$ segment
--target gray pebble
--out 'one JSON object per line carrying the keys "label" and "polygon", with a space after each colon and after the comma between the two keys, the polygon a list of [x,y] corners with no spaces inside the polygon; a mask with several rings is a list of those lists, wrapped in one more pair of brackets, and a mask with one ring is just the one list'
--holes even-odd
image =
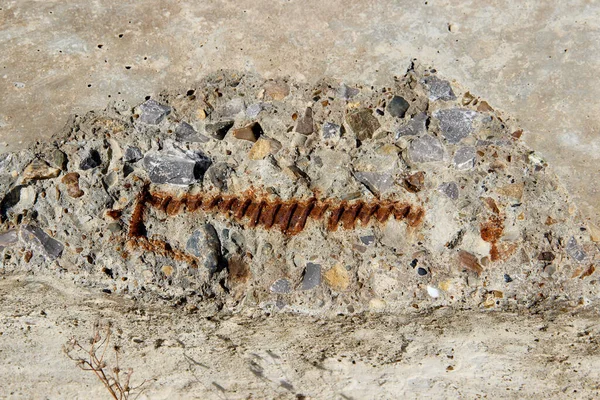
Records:
{"label": "gray pebble", "polygon": [[571,237],[567,243],[566,248],[568,255],[574,259],[579,262],[583,261],[586,257],[587,256],[586,254],[578,243],[574,237]]}
{"label": "gray pebble", "polygon": [[447,101],[456,99],[456,97],[449,82],[441,79],[434,75],[426,77],[421,80],[429,90],[429,100],[434,101],[438,100],[442,100]]}
{"label": "gray pebble", "polygon": [[313,112],[311,107],[307,107],[304,113],[304,115],[299,118],[296,123],[295,132],[297,132],[305,135],[309,135],[314,132],[313,119]]}
{"label": "gray pebble", "polygon": [[399,96],[393,96],[393,97],[388,104],[386,108],[387,112],[393,117],[400,118],[404,117],[410,105],[403,97]]}
{"label": "gray pebble", "polygon": [[393,177],[391,173],[367,172],[354,172],[354,177],[371,191],[377,194],[381,194],[387,190],[392,186],[394,181]]}
{"label": "gray pebble", "polygon": [[123,161],[133,163],[131,162],[136,162],[143,158],[143,154],[141,150],[137,147],[133,146],[129,146],[126,150],[123,157]]}
{"label": "gray pebble", "polygon": [[445,182],[441,184],[440,184],[438,188],[439,191],[443,193],[449,198],[453,200],[457,200],[459,196],[459,190],[458,185],[454,182]]}
{"label": "gray pebble", "polygon": [[464,109],[449,109],[445,110],[439,110],[434,113],[434,115],[439,121],[442,134],[449,143],[456,144],[471,134],[473,130],[473,121],[477,113],[473,111]]}
{"label": "gray pebble", "polygon": [[308,262],[306,266],[300,289],[303,290],[309,290],[314,288],[321,284],[321,265]]}
{"label": "gray pebble", "polygon": [[57,259],[61,256],[64,249],[64,245],[51,237],[38,227],[31,225],[24,225],[20,230],[21,238],[25,243],[41,251],[45,256],[51,260]]}
{"label": "gray pebble", "polygon": [[92,149],[87,152],[82,158],[79,166],[81,170],[88,170],[99,166],[102,162],[100,155],[96,150]]}
{"label": "gray pebble", "polygon": [[140,122],[151,125],[156,125],[160,123],[170,112],[171,108],[165,105],[159,103],[153,99],[149,99],[144,103],[140,105],[141,113],[139,120]]}
{"label": "gray pebble", "polygon": [[181,142],[190,142],[205,143],[209,141],[210,139],[204,135],[200,134],[189,124],[185,122],[181,122],[175,129],[176,139]]}
{"label": "gray pebble", "polygon": [[423,112],[418,114],[411,119],[404,125],[398,128],[395,133],[394,140],[398,140],[400,137],[407,136],[412,136],[420,134],[425,132],[426,130],[427,114]]}
{"label": "gray pebble", "polygon": [[290,283],[287,279],[283,278],[276,280],[271,286],[270,289],[271,292],[279,294],[287,294],[291,292],[291,287]]}
{"label": "gray pebble", "polygon": [[366,235],[368,236],[364,236],[360,237],[360,241],[364,244],[366,245],[370,245],[374,243],[375,241],[375,236],[373,235]]}
{"label": "gray pebble", "polygon": [[453,163],[456,168],[460,170],[466,170],[474,168],[476,157],[476,152],[475,147],[469,146],[465,146],[467,147],[462,147],[457,150],[455,154],[453,159]]}
{"label": "gray pebble", "polygon": [[442,161],[444,157],[444,147],[438,139],[430,135],[426,135],[417,138],[411,142],[408,148],[408,157],[412,162],[421,163]]}
{"label": "gray pebble", "polygon": [[200,228],[192,233],[186,244],[186,250],[199,259],[200,265],[209,270],[211,273],[217,271],[221,254],[221,244],[217,233],[214,227],[210,224],[205,224]]}
{"label": "gray pebble", "polygon": [[147,153],[143,160],[143,165],[153,183],[162,184],[166,183],[180,185],[189,185],[197,182],[203,178],[204,174],[212,162],[207,156],[199,152],[186,154],[181,152],[169,151],[155,152]]}
{"label": "gray pebble", "polygon": [[339,125],[329,122],[325,122],[322,127],[322,137],[325,139],[337,139],[341,137],[342,135],[342,127]]}
{"label": "gray pebble", "polygon": [[234,125],[234,121],[228,120],[205,125],[205,132],[209,135],[218,140],[223,140],[227,133]]}

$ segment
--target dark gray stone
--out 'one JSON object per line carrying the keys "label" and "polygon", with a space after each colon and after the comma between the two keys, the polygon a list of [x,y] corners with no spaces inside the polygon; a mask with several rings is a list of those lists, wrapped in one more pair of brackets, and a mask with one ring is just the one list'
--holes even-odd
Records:
{"label": "dark gray stone", "polygon": [[287,294],[291,292],[291,286],[290,282],[286,279],[285,278],[281,278],[276,281],[270,286],[270,290],[272,293],[283,294]]}
{"label": "dark gray stone", "polygon": [[444,147],[438,139],[430,135],[424,135],[413,140],[408,147],[408,158],[413,162],[419,163],[436,162],[443,160],[444,156]]}
{"label": "dark gray stone", "polygon": [[429,90],[429,98],[431,101],[442,100],[446,101],[455,100],[456,97],[449,82],[444,80],[439,79],[437,76],[433,75],[422,79],[422,81]]}
{"label": "dark gray stone", "polygon": [[181,122],[175,129],[176,139],[181,142],[188,142],[205,143],[209,141],[210,139],[204,135],[200,134],[189,124],[185,122]]}
{"label": "dark gray stone", "polygon": [[54,260],[60,257],[64,249],[64,245],[60,242],[51,237],[38,227],[31,225],[23,225],[20,231],[23,242],[42,252],[49,260]]}
{"label": "dark gray stone", "polygon": [[296,122],[295,132],[302,133],[300,134],[308,135],[312,134],[314,130],[313,121],[313,112],[311,107],[307,107],[304,113],[304,115],[299,118]]}
{"label": "dark gray stone", "polygon": [[459,190],[458,185],[454,182],[445,182],[441,184],[440,184],[438,188],[439,191],[443,193],[449,198],[453,200],[457,200],[459,196]]}
{"label": "dark gray stone", "polygon": [[143,160],[143,165],[153,183],[162,184],[166,183],[180,185],[189,185],[202,180],[204,174],[212,162],[207,156],[200,152],[190,152],[186,153],[173,151],[166,151],[156,152],[157,151],[146,154]]}
{"label": "dark gray stone", "polygon": [[377,194],[381,194],[387,190],[391,187],[394,181],[393,177],[391,173],[365,172],[358,171],[354,173],[355,178],[364,185],[372,192]]}
{"label": "dark gray stone", "polygon": [[405,124],[397,129],[395,133],[394,140],[399,140],[400,137],[407,136],[414,136],[426,132],[426,123],[428,118],[426,113],[419,113],[411,119]]}
{"label": "dark gray stone", "polygon": [[357,139],[363,141],[372,138],[374,132],[380,128],[380,124],[376,117],[373,114],[371,110],[367,109],[364,109],[351,113],[346,116],[346,120],[348,124],[356,136]]}
{"label": "dark gray stone", "polygon": [[374,243],[376,238],[375,237],[374,235],[366,235],[368,236],[364,236],[360,237],[360,241],[364,244],[366,245],[370,245]]}
{"label": "dark gray stone", "polygon": [[474,168],[476,157],[476,151],[475,147],[469,146],[465,146],[467,147],[462,147],[457,150],[455,154],[453,159],[453,163],[456,168],[460,170],[466,170]]}
{"label": "dark gray stone", "polygon": [[434,115],[439,121],[442,134],[449,143],[456,144],[471,134],[473,130],[473,121],[477,113],[473,111],[465,109],[449,109],[445,110],[439,110],[434,113]]}
{"label": "dark gray stone", "polygon": [[223,140],[227,133],[234,125],[234,121],[227,120],[205,125],[205,132],[212,137],[218,140]]}
{"label": "dark gray stone", "polygon": [[309,290],[315,288],[321,284],[321,265],[308,262],[306,266],[300,289],[303,290]]}
{"label": "dark gray stone", "polygon": [[580,245],[579,245],[574,237],[571,237],[567,243],[566,248],[566,250],[569,256],[579,262],[583,261],[586,257],[587,255]]}
{"label": "dark gray stone", "polygon": [[132,146],[126,148],[126,150],[123,157],[123,161],[126,162],[133,163],[131,162],[136,162],[142,159],[143,157],[143,153],[138,147]]}
{"label": "dark gray stone", "polygon": [[400,118],[404,117],[410,105],[403,97],[399,96],[393,96],[393,97],[386,107],[386,111],[393,117]]}
{"label": "dark gray stone", "polygon": [[165,105],[159,103],[153,99],[149,99],[144,103],[140,105],[141,114],[139,120],[140,122],[151,125],[157,125],[171,112],[171,108]]}
{"label": "dark gray stone", "polygon": [[337,139],[341,137],[342,135],[342,127],[339,125],[329,122],[325,122],[322,127],[322,137],[325,139]]}
{"label": "dark gray stone", "polygon": [[197,230],[191,235],[186,244],[186,250],[196,257],[199,261],[200,266],[204,267],[212,273],[217,271],[221,254],[221,244],[217,233],[214,227],[210,224],[205,224]]}
{"label": "dark gray stone", "polygon": [[80,169],[83,170],[88,170],[100,166],[102,162],[100,155],[96,150],[93,149],[89,151],[82,157],[80,164]]}
{"label": "dark gray stone", "polygon": [[221,162],[211,165],[207,170],[205,175],[211,183],[222,191],[227,191],[227,178],[229,177],[232,170],[226,162]]}

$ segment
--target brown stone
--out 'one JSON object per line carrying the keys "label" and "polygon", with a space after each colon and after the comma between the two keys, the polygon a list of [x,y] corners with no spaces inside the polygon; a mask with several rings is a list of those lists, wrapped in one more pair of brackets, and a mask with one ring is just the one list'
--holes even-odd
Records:
{"label": "brown stone", "polygon": [[297,119],[296,124],[295,131],[302,134],[307,135],[312,134],[314,130],[313,117],[313,112],[311,107],[307,107],[304,114],[301,118]]}
{"label": "brown stone", "polygon": [[242,128],[235,129],[233,132],[234,137],[241,140],[248,140],[246,141],[256,142],[263,133],[261,126],[258,122],[254,122]]}
{"label": "brown stone", "polygon": [[425,176],[424,172],[420,171],[406,177],[405,180],[405,186],[407,190],[413,193],[416,193],[420,191],[424,188],[424,180]]}
{"label": "brown stone", "polygon": [[63,176],[61,182],[67,186],[67,193],[70,197],[77,198],[83,196],[84,192],[80,189],[79,184],[79,179],[80,175],[74,171]]}
{"label": "brown stone", "polygon": [[458,252],[458,259],[461,264],[468,269],[479,274],[483,271],[483,269],[480,264],[476,256],[466,251],[462,250]]}
{"label": "brown stone", "polygon": [[496,189],[496,192],[504,196],[511,197],[515,199],[520,201],[523,195],[524,189],[524,183],[516,183],[514,184],[510,184]]}
{"label": "brown stone", "polygon": [[368,139],[372,138],[373,134],[376,130],[380,128],[380,124],[377,118],[373,114],[371,110],[367,109],[364,109],[351,113],[346,116],[346,120],[348,124],[356,136],[357,139],[362,141]]}

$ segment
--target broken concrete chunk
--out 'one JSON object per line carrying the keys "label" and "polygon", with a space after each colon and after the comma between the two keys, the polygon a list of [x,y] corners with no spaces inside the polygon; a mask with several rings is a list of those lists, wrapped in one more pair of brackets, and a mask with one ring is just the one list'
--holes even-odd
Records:
{"label": "broken concrete chunk", "polygon": [[356,136],[357,139],[363,141],[372,138],[374,132],[380,128],[380,124],[376,117],[373,114],[371,110],[367,109],[364,109],[351,113],[346,116],[346,120],[348,124]]}
{"label": "broken concrete chunk", "polygon": [[404,117],[410,105],[403,97],[399,96],[393,96],[393,97],[386,107],[387,112],[393,117],[400,118]]}
{"label": "broken concrete chunk", "polygon": [[222,121],[211,124],[207,124],[205,127],[205,132],[214,138],[218,140],[223,140],[228,131],[233,127],[235,121],[226,120],[228,121]]}
{"label": "broken concrete chunk", "polygon": [[454,182],[445,182],[441,184],[440,184],[438,188],[438,190],[444,194],[449,198],[453,200],[457,200],[459,195],[459,190],[458,185]]}
{"label": "broken concrete chunk", "polygon": [[439,110],[434,113],[434,117],[438,119],[440,123],[440,128],[443,136],[449,143],[456,144],[471,134],[473,130],[473,121],[477,113],[473,111],[464,109],[448,109],[444,110]]}
{"label": "broken concrete chunk", "polygon": [[252,160],[260,160],[271,154],[276,154],[282,147],[281,143],[274,139],[263,136],[256,141],[248,154],[248,158]]}
{"label": "broken concrete chunk", "polygon": [[235,129],[233,132],[234,137],[241,140],[245,140],[253,142],[256,142],[263,133],[261,126],[258,122],[255,122],[242,128]]}
{"label": "broken concrete chunk", "polygon": [[476,152],[475,147],[469,146],[465,146],[467,147],[462,147],[457,150],[455,154],[453,159],[453,163],[456,168],[460,170],[466,170],[474,168],[476,157]]}
{"label": "broken concrete chunk", "polygon": [[25,225],[21,227],[20,232],[21,240],[25,243],[42,252],[42,254],[51,260],[57,259],[61,256],[65,246],[60,242],[51,237],[38,227],[31,225]]}
{"label": "broken concrete chunk", "polygon": [[323,139],[339,139],[342,135],[342,127],[339,125],[329,122],[325,122],[322,127],[322,135]]}
{"label": "broken concrete chunk", "polygon": [[270,290],[272,293],[283,294],[287,294],[291,292],[291,286],[290,282],[286,279],[282,278],[277,280],[270,286]]}
{"label": "broken concrete chunk", "polygon": [[205,268],[212,273],[217,271],[221,254],[221,244],[217,233],[214,227],[210,224],[205,224],[200,228],[192,233],[186,244],[186,250],[199,259],[199,265]]}
{"label": "broken concrete chunk", "polygon": [[143,158],[143,154],[141,150],[137,147],[133,146],[129,146],[126,150],[123,157],[123,161],[131,163],[136,162]]}
{"label": "broken concrete chunk", "polygon": [[151,125],[156,125],[160,123],[170,112],[171,108],[165,105],[159,103],[153,99],[149,99],[144,103],[140,105],[141,114],[139,120],[143,123]]}
{"label": "broken concrete chunk", "polygon": [[422,81],[429,90],[429,100],[433,101],[440,100],[448,101],[456,99],[456,97],[449,82],[441,79],[434,75],[432,75],[422,79]]}
{"label": "broken concrete chunk", "polygon": [[48,179],[57,177],[60,173],[61,169],[51,167],[45,162],[41,160],[37,159],[31,162],[25,169],[22,174],[22,182],[27,183],[33,180],[37,180]]}
{"label": "broken concrete chunk", "polygon": [[398,140],[400,137],[407,136],[414,136],[426,132],[426,123],[428,118],[426,113],[422,112],[415,116],[404,125],[398,128],[395,133],[394,140]]}
{"label": "broken concrete chunk", "polygon": [[82,158],[79,166],[81,170],[88,170],[100,166],[102,162],[99,152],[96,150],[92,149],[86,152]]}
{"label": "broken concrete chunk", "polygon": [[209,138],[199,133],[189,124],[185,122],[181,122],[175,129],[176,139],[181,142],[190,142],[205,143],[209,141]]}
{"label": "broken concrete chunk", "polygon": [[300,289],[303,290],[309,290],[314,288],[321,284],[321,265],[308,262],[306,266]]}
{"label": "broken concrete chunk", "polygon": [[166,183],[180,185],[189,185],[197,182],[203,178],[204,174],[212,162],[207,156],[200,152],[191,152],[187,153],[172,151],[163,151],[159,152],[155,151],[147,154],[143,160],[143,165],[153,183],[162,184]]}
{"label": "broken concrete chunk", "polygon": [[438,139],[430,135],[426,135],[417,138],[410,143],[407,153],[409,160],[416,163],[421,163],[442,161],[444,157],[444,147]]}
{"label": "broken concrete chunk", "polygon": [[300,134],[308,135],[312,134],[314,130],[313,121],[313,112],[311,107],[307,107],[305,111],[303,116],[299,118],[296,122],[295,132],[302,133]]}
{"label": "broken concrete chunk", "polygon": [[364,172],[358,171],[354,173],[355,178],[364,185],[372,192],[378,195],[383,193],[392,187],[394,180],[391,171],[386,173],[372,172]]}
{"label": "broken concrete chunk", "polygon": [[579,262],[583,261],[586,257],[587,256],[585,252],[580,245],[579,245],[574,237],[571,237],[567,243],[566,248],[566,250],[569,256]]}

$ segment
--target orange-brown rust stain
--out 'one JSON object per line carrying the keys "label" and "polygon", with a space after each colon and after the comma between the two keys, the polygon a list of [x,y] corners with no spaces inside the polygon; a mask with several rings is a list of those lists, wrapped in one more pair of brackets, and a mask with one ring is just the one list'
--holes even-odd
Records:
{"label": "orange-brown rust stain", "polygon": [[490,257],[492,261],[497,261],[502,258],[497,243],[503,233],[504,226],[503,221],[499,216],[493,215],[485,222],[480,225],[480,234],[482,239],[487,242],[491,244]]}

